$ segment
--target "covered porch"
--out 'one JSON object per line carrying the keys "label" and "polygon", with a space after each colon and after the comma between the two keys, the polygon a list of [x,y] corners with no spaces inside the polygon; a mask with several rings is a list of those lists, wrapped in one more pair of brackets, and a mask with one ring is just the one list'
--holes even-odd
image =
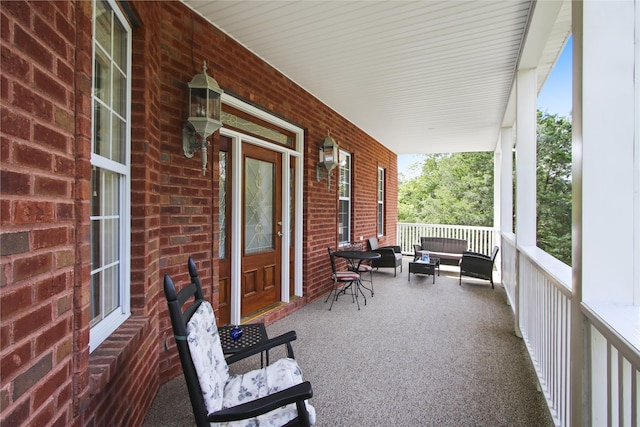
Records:
{"label": "covered porch", "polygon": [[[364,304],[359,312],[349,295],[339,297],[330,312],[324,298],[319,298],[299,310],[267,327],[270,337],[295,329],[299,337],[293,344],[296,358],[304,362],[303,375],[313,383],[314,395],[311,401],[317,412],[317,426],[466,425],[521,425],[554,426],[522,340],[514,334],[513,319],[505,288],[498,285],[493,290],[487,281],[465,278],[459,286],[457,267],[443,266],[433,285],[432,278],[413,274],[408,281],[408,263],[413,257],[404,256],[403,271],[394,278],[392,269],[381,269],[373,274],[375,295]],[[162,386],[145,420],[145,426],[182,426],[191,424],[193,418],[184,379],[180,376]],[[236,368],[241,372],[260,366],[258,357]]]}

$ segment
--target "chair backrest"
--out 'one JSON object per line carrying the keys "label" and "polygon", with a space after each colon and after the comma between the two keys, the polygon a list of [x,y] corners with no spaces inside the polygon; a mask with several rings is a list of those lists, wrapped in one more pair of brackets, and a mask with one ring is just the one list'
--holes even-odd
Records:
{"label": "chair backrest", "polygon": [[368,239],[370,250],[375,250],[379,248],[378,239],[375,237],[373,237]]}
{"label": "chair backrest", "polygon": [[164,279],[164,290],[177,347],[194,415],[198,426],[209,426],[207,419],[207,410],[195,367],[187,340],[187,326],[192,317],[204,302],[204,298],[198,273],[191,256],[188,263],[191,279],[191,283],[177,292],[173,281],[169,275],[165,274]]}
{"label": "chair backrest", "polygon": [[328,247],[329,248],[327,248],[330,259],[332,270],[332,274],[333,272],[334,276],[337,270],[336,268],[335,257],[332,249]]}
{"label": "chair backrest", "polygon": [[494,246],[493,250],[492,251],[491,259],[494,264],[497,254],[499,250],[498,246]]}

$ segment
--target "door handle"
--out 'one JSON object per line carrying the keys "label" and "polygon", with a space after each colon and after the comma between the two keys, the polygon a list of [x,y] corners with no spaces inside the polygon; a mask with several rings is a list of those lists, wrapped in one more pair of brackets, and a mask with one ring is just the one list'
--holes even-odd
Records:
{"label": "door handle", "polygon": [[277,232],[278,237],[282,237],[283,235],[284,234],[280,231]]}

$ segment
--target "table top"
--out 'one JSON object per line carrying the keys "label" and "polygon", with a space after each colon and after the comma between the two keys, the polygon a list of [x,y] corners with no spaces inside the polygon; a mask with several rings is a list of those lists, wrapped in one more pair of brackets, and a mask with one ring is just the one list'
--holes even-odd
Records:
{"label": "table top", "polygon": [[364,260],[377,259],[382,256],[378,253],[374,252],[360,251],[347,250],[345,251],[337,251],[333,252],[333,255],[343,258]]}
{"label": "table top", "polygon": [[230,325],[222,326],[218,328],[220,338],[223,351],[224,354],[231,354],[236,353],[246,348],[264,341],[268,340],[266,329],[263,323],[254,323],[250,324],[238,325],[244,331],[238,340],[233,340],[230,333],[234,326]]}

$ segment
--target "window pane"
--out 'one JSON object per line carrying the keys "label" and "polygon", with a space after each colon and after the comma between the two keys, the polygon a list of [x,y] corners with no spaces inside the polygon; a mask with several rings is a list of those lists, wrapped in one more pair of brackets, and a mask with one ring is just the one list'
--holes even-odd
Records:
{"label": "window pane", "polygon": [[113,74],[113,99],[112,106],[113,110],[121,116],[124,117],[126,112],[126,79],[122,73],[116,70],[115,70]]}
{"label": "window pane", "polygon": [[339,205],[338,229],[339,241],[341,243],[348,242],[350,241],[349,234],[349,208],[350,204],[349,201],[340,200]]}
{"label": "window pane", "polygon": [[116,20],[114,24],[113,43],[113,50],[112,55],[113,59],[120,69],[125,70],[127,69],[127,33],[118,20]]}
{"label": "window pane", "polygon": [[102,1],[96,1],[96,13],[95,32],[96,42],[100,44],[107,52],[111,52],[111,27],[112,15],[111,8]]}
{"label": "window pane", "polygon": [[104,270],[103,275],[102,292],[104,297],[103,302],[103,318],[115,310],[119,305],[119,282],[118,278],[119,266],[116,264]]}
{"label": "window pane", "polygon": [[350,197],[350,178],[351,174],[350,155],[349,155],[341,151],[340,156],[340,186],[339,193],[340,197]]}
{"label": "window pane", "polygon": [[96,323],[102,318],[101,297],[101,280],[100,282],[101,274],[91,276],[90,294],[91,300],[90,309],[91,307],[91,318],[90,325],[92,326]]}
{"label": "window pane", "polygon": [[108,158],[111,158],[110,151],[111,140],[110,135],[110,112],[106,107],[98,102],[95,103],[94,124],[94,152]]}
{"label": "window pane", "polygon": [[97,48],[95,53],[94,68],[94,84],[93,91],[94,95],[100,99],[109,106],[111,100],[110,94],[111,82],[111,69],[109,60],[105,54],[101,49]]}
{"label": "window pane", "polygon": [[126,150],[126,125],[124,121],[115,115],[112,115],[112,121],[113,127],[111,135],[112,137],[112,150],[111,154],[110,159],[120,163],[125,163],[125,158],[124,158]]}

